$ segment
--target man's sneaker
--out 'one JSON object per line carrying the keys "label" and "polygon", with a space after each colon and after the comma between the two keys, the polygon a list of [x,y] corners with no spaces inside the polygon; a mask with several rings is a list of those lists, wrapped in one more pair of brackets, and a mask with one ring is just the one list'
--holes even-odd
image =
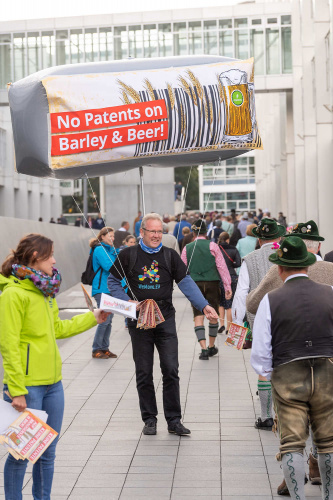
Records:
{"label": "man's sneaker", "polygon": [[310,453],[308,462],[309,464],[309,478],[312,484],[315,485],[321,485],[322,483],[319,470],[318,464],[318,460]]}
{"label": "man's sneaker", "polygon": [[223,333],[224,329],[225,331],[225,326],[223,325],[218,329],[218,333],[220,334]]}
{"label": "man's sneaker", "polygon": [[202,360],[209,360],[209,358],[208,349],[202,349],[201,354],[200,352],[199,359]]}
{"label": "man's sneaker", "polygon": [[104,351],[100,350],[97,350],[92,352],[92,356],[93,358],[102,359],[109,359],[109,357]]}
{"label": "man's sneaker", "polygon": [[[278,486],[277,490],[277,494],[281,496],[290,496],[290,495],[285,479],[283,479],[282,483]],[[306,475],[305,473],[304,484],[307,484],[308,480]]]}
{"label": "man's sneaker", "polygon": [[175,422],[171,422],[168,426],[168,432],[171,433],[176,434],[180,436],[184,435],[188,435],[191,434],[191,431],[183,426],[183,424],[179,421]]}
{"label": "man's sneaker", "polygon": [[143,429],[143,434],[146,435],[156,435],[157,431],[157,422],[154,420],[147,420],[149,421],[145,422],[145,425]]}
{"label": "man's sneaker", "polygon": [[104,353],[107,354],[108,357],[111,358],[117,358],[117,355],[108,350],[103,350]]}
{"label": "man's sneaker", "polygon": [[256,421],[255,424],[255,428],[258,429],[270,431],[272,431],[272,428],[274,423],[273,418],[270,418],[263,420],[259,417]]}
{"label": "man's sneaker", "polygon": [[217,354],[218,353],[218,349],[215,345],[213,346],[208,348],[208,356],[211,357]]}

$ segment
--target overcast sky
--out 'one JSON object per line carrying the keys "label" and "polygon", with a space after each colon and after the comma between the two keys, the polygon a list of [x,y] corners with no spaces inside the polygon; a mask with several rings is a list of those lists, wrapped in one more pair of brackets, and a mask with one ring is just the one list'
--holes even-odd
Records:
{"label": "overcast sky", "polygon": [[130,12],[184,8],[188,8],[231,5],[239,2],[236,0],[169,0],[165,1],[157,0],[123,0],[119,1],[111,0],[57,0],[53,2],[49,0],[0,0],[1,5],[0,10],[0,21],[10,20],[27,19],[54,17],[61,17],[96,14]]}

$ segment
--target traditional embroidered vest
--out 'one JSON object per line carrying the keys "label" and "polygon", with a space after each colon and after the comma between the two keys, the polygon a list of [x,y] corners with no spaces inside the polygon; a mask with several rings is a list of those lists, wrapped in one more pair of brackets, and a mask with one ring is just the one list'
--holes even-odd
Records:
{"label": "traditional embroidered vest", "polygon": [[210,242],[206,240],[199,239],[187,245],[186,244],[186,249],[187,261],[189,265],[188,269],[191,276],[194,281],[220,281],[220,276],[216,267],[215,258],[210,252]]}
{"label": "traditional embroidered vest", "polygon": [[318,357],[333,357],[333,291],[330,286],[319,284],[307,278],[295,278],[287,281],[281,288],[268,293],[271,314],[272,351],[273,355],[273,368],[296,359]]}

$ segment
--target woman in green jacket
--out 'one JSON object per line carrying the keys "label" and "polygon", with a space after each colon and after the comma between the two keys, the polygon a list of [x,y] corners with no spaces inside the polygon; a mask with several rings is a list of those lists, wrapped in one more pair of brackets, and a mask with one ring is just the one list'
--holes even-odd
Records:
{"label": "woman in green jacket", "polygon": [[[0,351],[3,359],[4,373],[4,399],[11,403],[16,410],[23,411],[27,408],[45,410],[48,414],[48,424],[60,434],[64,409],[64,395],[61,371],[62,363],[56,340],[73,336],[83,332],[106,320],[108,314],[99,310],[78,315],[69,320],[60,320],[58,307],[55,298],[61,282],[61,276],[54,266],[56,262],[53,255],[53,241],[39,234],[30,234],[21,239],[16,250],[11,253],[2,265],[0,279]],[[32,491],[34,500],[50,500],[54,468],[55,450],[59,435],[33,466],[33,482]],[[4,470],[5,500],[21,500],[24,477],[28,461],[16,460],[8,454]]]}

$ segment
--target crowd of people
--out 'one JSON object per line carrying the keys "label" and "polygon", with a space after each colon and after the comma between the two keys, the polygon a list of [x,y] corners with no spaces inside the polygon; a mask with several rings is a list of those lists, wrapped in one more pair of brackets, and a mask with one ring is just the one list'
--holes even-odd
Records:
{"label": "crowd of people", "polygon": [[[277,428],[280,440],[280,450],[277,457],[282,463],[284,478],[278,489],[278,495],[290,495],[293,500],[304,500],[304,451],[309,432],[312,446],[309,461],[309,479],[314,484],[322,484],[323,500],[333,500],[333,264],[333,252],[329,252],[323,261],[320,254],[322,238],[314,221],[300,222],[287,229],[286,219],[281,212],[275,220],[267,210],[257,213],[189,213],[173,216],[151,213],[144,216],[139,212],[132,225],[124,220],[117,230],[104,224],[90,241],[89,259],[92,269],[92,294],[99,308],[102,293],[140,305],[148,299],[153,301],[163,321],[143,332],[137,326],[137,320],[127,318],[125,325],[131,338],[139,402],[145,435],[156,435],[158,412],[153,378],[154,346],[158,350],[163,380],[163,406],[169,432],[188,437],[192,432],[182,424],[178,367],[178,343],[172,295],[174,282],[192,305],[194,335],[200,345],[199,361],[206,362],[218,354],[217,335],[227,333],[232,322],[237,325],[249,325],[248,338],[252,343],[251,364],[258,376],[258,393],[262,415],[253,423],[258,430],[265,431]],[[4,399],[20,412],[27,407],[46,410],[50,415],[48,423],[60,434],[64,404],[64,396],[61,380],[61,359],[55,340],[78,334],[98,324],[92,346],[92,355],[96,360],[118,357],[109,349],[113,315],[97,309],[65,321],[60,320],[55,297],[61,284],[61,276],[55,265],[53,242],[40,234],[31,234],[24,236],[2,265],[0,275],[0,346],[4,368]],[[50,500],[57,439],[33,466],[33,497]],[[16,461],[10,454],[5,464],[4,482],[6,499],[20,499],[27,461]],[[206,336],[205,317],[209,322]]]}

